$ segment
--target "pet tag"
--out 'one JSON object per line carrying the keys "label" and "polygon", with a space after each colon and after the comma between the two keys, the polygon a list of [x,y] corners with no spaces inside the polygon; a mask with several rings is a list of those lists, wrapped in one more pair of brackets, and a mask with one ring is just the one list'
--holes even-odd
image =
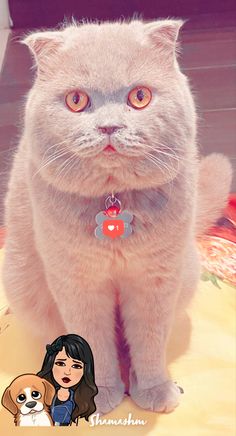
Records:
{"label": "pet tag", "polygon": [[130,224],[133,219],[133,214],[126,210],[120,213],[121,205],[121,201],[112,194],[113,195],[106,198],[105,203],[106,210],[100,212],[96,215],[95,220],[98,225],[95,229],[95,234],[96,238],[100,239],[104,239],[107,237],[113,239],[117,237],[126,238],[132,233],[132,227]]}

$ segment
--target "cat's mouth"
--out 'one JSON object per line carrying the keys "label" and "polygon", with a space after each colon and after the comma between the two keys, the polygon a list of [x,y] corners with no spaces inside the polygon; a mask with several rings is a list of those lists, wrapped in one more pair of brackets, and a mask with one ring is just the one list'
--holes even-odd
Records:
{"label": "cat's mouth", "polygon": [[[136,158],[140,158],[140,154],[138,154],[134,153],[134,151],[131,153],[124,150],[124,147],[120,146],[117,149],[114,145],[108,144],[102,149],[103,150],[99,153],[101,157],[103,157],[107,158],[109,162],[113,162],[117,160],[121,160],[123,159],[128,160]],[[122,148],[121,150],[119,149]]]}
{"label": "cat's mouth", "polygon": [[127,159],[140,158],[140,153],[135,153],[133,149],[132,152],[125,150],[124,144],[119,144],[115,145],[112,143],[104,144],[102,149],[96,153],[97,157],[101,157],[102,161],[109,162],[115,162],[116,160],[121,161],[124,159],[127,160]]}
{"label": "cat's mouth", "polygon": [[118,151],[110,144],[108,144],[103,150],[103,152],[109,153],[113,153]]}

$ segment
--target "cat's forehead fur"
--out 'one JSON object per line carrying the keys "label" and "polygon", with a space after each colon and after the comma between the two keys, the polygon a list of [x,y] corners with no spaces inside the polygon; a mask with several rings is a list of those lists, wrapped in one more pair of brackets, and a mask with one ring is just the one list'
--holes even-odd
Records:
{"label": "cat's forehead fur", "polygon": [[105,91],[117,89],[120,87],[128,85],[129,78],[132,74],[132,80],[136,78],[134,76],[137,69],[137,59],[139,62],[139,67],[142,63],[142,57],[144,57],[144,51],[141,46],[141,23],[132,26],[127,24],[121,25],[117,23],[106,23],[102,25],[87,25],[79,27],[70,27],[65,30],[65,44],[61,53],[67,54],[68,63],[67,67],[75,77],[77,74],[77,68],[81,70],[81,85],[89,84],[93,88]]}
{"label": "cat's forehead fur", "polygon": [[[157,65],[166,75],[166,70],[165,66],[169,55],[163,56],[163,50],[159,50],[159,57],[158,54],[158,45],[155,49],[147,32],[144,23],[140,20],[136,20],[128,23],[124,22],[104,22],[100,24],[95,23],[91,23],[80,25],[72,24],[65,26],[61,31],[45,32],[45,40],[49,35],[54,43],[53,49],[48,52],[48,61],[55,65],[53,80],[66,80],[69,87],[78,86],[78,79],[81,87],[89,87],[105,92],[113,91],[138,81],[146,80],[155,80],[157,77]],[[172,24],[178,21],[163,20],[158,22],[162,23]],[[43,62],[43,55],[47,60],[47,53],[41,54],[41,62]],[[38,33],[43,39],[43,32]],[[47,46],[50,48],[50,41]],[[37,32],[34,36],[37,38]],[[34,50],[31,44],[32,52]],[[38,61],[40,64],[40,55]]]}

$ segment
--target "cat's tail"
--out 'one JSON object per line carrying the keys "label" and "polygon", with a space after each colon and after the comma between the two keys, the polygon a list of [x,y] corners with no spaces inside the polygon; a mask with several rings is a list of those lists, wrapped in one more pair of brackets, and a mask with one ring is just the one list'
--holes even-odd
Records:
{"label": "cat's tail", "polygon": [[209,229],[217,220],[222,214],[224,208],[227,204],[227,201],[230,190],[232,179],[232,167],[228,158],[221,154],[213,153],[201,159],[200,166],[198,184],[197,218],[196,221],[196,235],[199,236]]}

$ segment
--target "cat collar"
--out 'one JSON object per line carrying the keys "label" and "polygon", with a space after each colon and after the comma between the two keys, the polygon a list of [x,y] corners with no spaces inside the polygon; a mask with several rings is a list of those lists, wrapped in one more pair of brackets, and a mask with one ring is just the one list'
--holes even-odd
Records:
{"label": "cat collar", "polygon": [[105,201],[105,210],[101,211],[96,215],[95,220],[98,225],[95,229],[95,237],[99,239],[107,239],[109,238],[114,239],[118,237],[123,239],[128,237],[132,232],[132,228],[131,223],[133,219],[133,214],[126,210],[121,211],[121,202],[113,193],[107,197]]}

